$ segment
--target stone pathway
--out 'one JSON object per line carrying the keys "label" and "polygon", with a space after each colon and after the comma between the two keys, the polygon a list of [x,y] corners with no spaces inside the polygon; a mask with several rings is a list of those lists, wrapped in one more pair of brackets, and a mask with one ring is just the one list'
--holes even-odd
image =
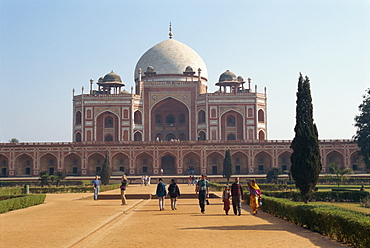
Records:
{"label": "stone pathway", "polygon": [[[233,245],[237,247],[303,247],[323,247],[327,248],[342,247],[348,247],[325,237],[264,213],[260,211],[257,216],[251,215],[249,206],[244,203],[242,216],[224,215],[221,199],[217,198],[210,199],[211,205],[206,206],[206,212],[203,216],[200,212],[197,199],[178,199],[178,210],[171,210],[169,198],[166,202],[165,211],[159,211],[157,199],[144,200],[140,199],[128,199],[128,206],[122,206],[120,200],[102,200],[94,201],[91,194],[48,194],[44,204],[10,212],[0,215],[0,247],[122,247],[168,247],[173,246],[177,248],[184,247],[223,247]],[[127,194],[154,194],[156,185],[147,186],[129,185]],[[194,187],[183,184],[178,185],[182,193],[194,193]],[[104,194],[119,194],[119,189],[101,193]]]}

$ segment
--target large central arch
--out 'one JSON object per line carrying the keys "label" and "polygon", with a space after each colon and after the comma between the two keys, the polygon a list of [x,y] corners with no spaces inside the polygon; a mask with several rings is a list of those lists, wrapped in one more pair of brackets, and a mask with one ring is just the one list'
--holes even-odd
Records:
{"label": "large central arch", "polygon": [[155,105],[151,110],[151,139],[154,140],[158,138],[176,139],[185,140],[189,140],[190,135],[189,130],[190,117],[188,108],[185,104],[171,97],[168,97]]}

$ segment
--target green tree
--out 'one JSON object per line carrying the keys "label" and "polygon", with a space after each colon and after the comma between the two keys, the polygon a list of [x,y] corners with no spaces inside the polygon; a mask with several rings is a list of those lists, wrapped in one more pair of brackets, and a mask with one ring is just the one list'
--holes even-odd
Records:
{"label": "green tree", "polygon": [[229,186],[229,182],[231,175],[232,177],[232,162],[230,152],[230,150],[226,150],[225,155],[225,157],[223,163],[223,177],[227,178],[227,183]]}
{"label": "green tree", "polygon": [[360,152],[364,159],[365,164],[367,169],[370,170],[370,88],[367,90],[365,95],[363,95],[363,102],[359,105],[358,110],[359,108],[360,114],[356,116],[355,117],[355,126],[357,129],[356,134],[354,138],[357,143],[359,148],[360,148]]}
{"label": "green tree", "polygon": [[109,183],[110,177],[110,166],[108,152],[107,152],[105,157],[104,162],[102,166],[101,177],[101,181],[103,185],[107,185]]}
{"label": "green tree", "polygon": [[336,163],[332,163],[328,165],[332,174],[335,174],[335,177],[338,187],[340,187],[340,185],[344,180],[348,179],[347,174],[352,174],[353,172],[352,170],[348,168],[345,168],[341,169]]}
{"label": "green tree", "polygon": [[19,143],[19,140],[15,138],[13,138],[9,140],[9,143]]}
{"label": "green tree", "polygon": [[300,190],[304,202],[307,203],[312,196],[312,191],[314,190],[318,180],[320,172],[322,168],[321,161],[318,138],[318,134],[316,126],[313,121],[313,109],[312,102],[309,79],[306,75],[305,80],[300,73],[298,84],[296,107],[296,124],[294,129],[295,133],[295,136],[290,146],[293,151],[291,158],[291,172],[297,188]]}
{"label": "green tree", "polygon": [[40,174],[40,176],[38,180],[40,181],[41,187],[48,186],[50,186],[49,178],[50,180],[50,178],[47,171],[41,171]]}
{"label": "green tree", "polygon": [[60,181],[64,179],[65,178],[65,174],[64,176],[63,172],[59,171],[57,171],[55,177],[56,182],[56,186],[59,187],[60,185]]}
{"label": "green tree", "polygon": [[278,181],[278,177],[281,173],[281,170],[278,168],[273,168],[271,169],[267,172],[266,177],[268,183],[277,183]]}

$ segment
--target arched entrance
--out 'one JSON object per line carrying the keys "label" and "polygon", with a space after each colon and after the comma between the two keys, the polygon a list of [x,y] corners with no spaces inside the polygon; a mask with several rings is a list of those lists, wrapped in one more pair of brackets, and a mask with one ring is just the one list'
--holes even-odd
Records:
{"label": "arched entrance", "polygon": [[167,98],[162,100],[153,106],[151,113],[151,139],[153,140],[157,137],[156,134],[161,133],[166,140],[176,139],[185,140],[190,140],[190,131],[189,127],[190,123],[189,116],[189,110],[185,104],[172,97]]}
{"label": "arched entrance", "polygon": [[165,175],[171,175],[176,174],[176,170],[175,159],[173,156],[169,155],[166,155],[162,157],[162,168],[163,170]]}

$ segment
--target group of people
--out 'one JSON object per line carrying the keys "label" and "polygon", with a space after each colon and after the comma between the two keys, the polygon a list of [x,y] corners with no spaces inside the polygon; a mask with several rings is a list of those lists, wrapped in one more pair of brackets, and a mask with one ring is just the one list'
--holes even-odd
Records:
{"label": "group of people", "polygon": [[188,180],[188,185],[193,185],[197,182],[195,176],[193,175],[189,175]]}
{"label": "group of people", "polygon": [[[173,179],[172,178],[171,183],[168,188],[168,194],[170,198],[171,202],[171,209],[173,210],[177,210],[177,198],[180,197],[180,190],[177,184],[175,179]],[[160,211],[163,211],[165,206],[165,198],[167,194],[166,186],[163,182],[162,178],[159,178],[159,183],[157,184],[156,193],[157,196],[159,200],[159,207]]]}
{"label": "group of people", "polygon": [[[244,196],[243,189],[243,187],[241,186],[239,178],[236,178],[234,183],[231,186],[231,190],[229,186],[225,186],[222,197],[222,200],[224,204],[224,210],[227,216],[230,209],[230,197],[232,201],[233,211],[235,215],[241,215],[241,203]],[[253,179],[249,182],[247,182],[249,194],[250,194],[249,204],[251,207],[254,215],[257,214],[258,208],[260,207],[261,201],[261,191],[259,187],[254,179]]]}
{"label": "group of people", "polygon": [[[222,196],[222,200],[224,205],[223,208],[227,216],[230,209],[230,205],[232,204],[234,214],[240,216],[242,213],[241,203],[244,196],[243,192],[243,188],[238,177],[237,177],[231,187],[225,186]],[[159,200],[159,207],[160,211],[163,211],[165,206],[165,198],[168,194],[170,198],[172,210],[177,210],[177,200],[180,195],[180,190],[174,178],[166,191],[166,186],[161,177],[159,181],[156,188],[156,194]],[[201,179],[197,181],[195,191],[197,195],[201,212],[203,214],[205,213],[205,209],[209,196],[209,182],[206,175],[202,173]],[[255,180],[253,179],[247,182],[248,188],[250,195],[249,203],[255,216],[261,204],[261,191]],[[122,177],[120,189],[121,189],[121,195],[122,205],[127,205],[127,201],[125,195],[127,184],[127,178],[125,174]],[[92,183],[94,190],[94,200],[98,199],[100,184],[99,176],[96,176]],[[144,185],[150,185],[150,176],[149,178],[149,184]]]}
{"label": "group of people", "polygon": [[151,181],[151,177],[149,176],[142,176],[141,179],[141,186],[145,185],[146,186],[150,186]]}

